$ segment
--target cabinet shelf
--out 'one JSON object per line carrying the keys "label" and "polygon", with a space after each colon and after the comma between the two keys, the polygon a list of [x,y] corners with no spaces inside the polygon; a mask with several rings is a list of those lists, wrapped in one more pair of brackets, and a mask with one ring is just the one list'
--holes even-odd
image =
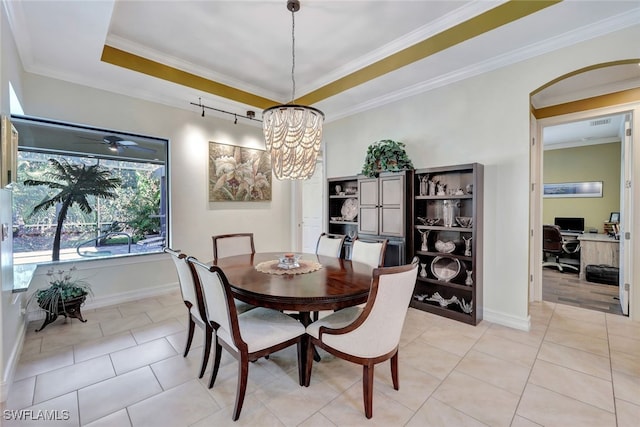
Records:
{"label": "cabinet shelf", "polygon": [[421,302],[413,298],[410,304],[411,307],[424,311],[427,311],[446,317],[463,322],[467,323],[471,323],[473,312],[468,314],[463,312],[457,308],[441,307],[438,303],[434,302]]}
{"label": "cabinet shelf", "polygon": [[330,219],[329,224],[337,224],[352,225],[356,225],[359,223],[356,221],[339,221],[331,220]]}
{"label": "cabinet shelf", "polygon": [[430,230],[447,231],[451,231],[464,233],[468,233],[473,232],[473,228],[455,227],[436,226],[420,225],[415,225],[414,227],[419,230]]}
{"label": "cabinet shelf", "polygon": [[415,254],[417,255],[421,255],[434,257],[438,256],[454,258],[458,259],[462,261],[472,262],[473,261],[473,257],[458,254],[433,251],[416,251]]}
{"label": "cabinet shelf", "polygon": [[[473,307],[472,313],[464,313],[458,303],[443,307],[436,302],[412,300],[412,307],[470,324],[475,325],[482,319],[483,311],[482,274],[483,262],[482,258],[483,210],[483,165],[477,163],[415,170],[414,176],[414,188],[412,220],[414,235],[411,255],[419,258],[427,272],[427,277],[417,277],[414,294],[430,297],[437,293],[444,299],[458,298]],[[443,218],[470,217],[473,223],[470,227],[435,225],[424,225],[416,219],[420,218],[440,218],[442,224]],[[429,271],[434,262],[439,262],[438,267],[456,274],[449,282],[441,281]],[[433,249],[438,240],[445,242],[454,242],[456,246],[454,253],[444,253]],[[427,192],[433,192],[434,183],[448,191],[465,192],[457,195],[423,195]],[[465,270],[474,281],[469,285],[465,284]],[[451,258],[450,262],[451,266],[441,262],[439,257]],[[430,248],[423,251],[421,247]],[[466,252],[472,255],[462,255]]]}
{"label": "cabinet shelf", "polygon": [[471,292],[473,290],[471,286],[455,283],[450,281],[450,282],[441,281],[436,279],[419,277],[418,276],[417,281],[420,282],[428,283],[449,288],[460,290]]}
{"label": "cabinet shelf", "polygon": [[473,198],[473,194],[465,194],[461,195],[443,195],[437,196],[439,195],[431,196],[415,196],[415,200],[446,200],[459,199],[457,200],[464,199],[471,199]]}
{"label": "cabinet shelf", "polygon": [[354,194],[336,195],[330,195],[329,198],[332,199],[341,199],[358,198],[358,194],[356,193]]}

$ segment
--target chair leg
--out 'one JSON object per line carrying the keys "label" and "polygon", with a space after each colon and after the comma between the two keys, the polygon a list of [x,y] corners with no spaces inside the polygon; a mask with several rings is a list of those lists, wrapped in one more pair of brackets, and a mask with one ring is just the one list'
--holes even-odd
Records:
{"label": "chair leg", "polygon": [[187,356],[191,346],[194,334],[195,327],[195,323],[191,317],[190,313],[189,316],[189,320],[187,341],[183,355],[183,358]]}
{"label": "chair leg", "polygon": [[211,377],[209,385],[209,388],[212,388],[215,382],[219,368],[220,364],[222,349],[221,345],[217,341],[217,337],[214,335],[213,337],[215,353],[214,358],[214,365],[212,370]]}
{"label": "chair leg", "polygon": [[305,378],[306,368],[305,364],[306,360],[304,359],[305,355],[304,350],[307,348],[306,343],[301,337],[297,344],[297,357],[299,380],[299,386],[307,386]]}
{"label": "chair leg", "polygon": [[374,377],[374,363],[367,363],[363,365],[363,394],[366,418],[370,419],[372,416],[373,385]]}
{"label": "chair leg", "polygon": [[246,355],[242,354],[238,363],[238,380],[236,398],[235,406],[232,420],[234,421],[238,420],[242,407],[246,391],[248,374],[248,359]]}
{"label": "chair leg", "polygon": [[390,361],[393,386],[395,390],[399,390],[398,364],[398,351],[396,351],[396,352],[392,357]]}
{"label": "chair leg", "polygon": [[314,347],[312,343],[310,338],[306,337],[306,358],[304,378],[304,384],[307,388],[310,384],[310,380],[312,368],[314,357]]}
{"label": "chair leg", "polygon": [[215,332],[211,327],[207,326],[204,331],[205,335],[205,342],[203,348],[202,362],[200,371],[199,378],[203,377],[207,366],[210,354],[211,347],[212,337]]}

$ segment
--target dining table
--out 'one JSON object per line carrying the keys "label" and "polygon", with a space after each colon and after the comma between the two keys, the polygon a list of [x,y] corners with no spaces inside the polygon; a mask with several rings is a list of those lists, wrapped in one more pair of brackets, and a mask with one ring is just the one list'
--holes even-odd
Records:
{"label": "dining table", "polygon": [[307,253],[294,253],[301,267],[288,269],[278,268],[279,261],[283,256],[283,252],[268,252],[233,256],[218,259],[212,263],[222,269],[228,280],[235,298],[253,305],[284,311],[293,311],[299,313],[298,318],[305,327],[311,323],[311,312],[326,310],[338,310],[343,308],[365,303],[368,297],[372,278],[372,267],[366,264],[343,259]]}

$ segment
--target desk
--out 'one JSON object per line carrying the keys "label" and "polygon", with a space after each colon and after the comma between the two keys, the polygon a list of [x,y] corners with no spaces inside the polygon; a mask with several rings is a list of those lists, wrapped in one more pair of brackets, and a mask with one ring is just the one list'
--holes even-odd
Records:
{"label": "desk", "polygon": [[580,280],[586,280],[585,269],[587,265],[597,265],[604,264],[616,267],[619,267],[619,249],[620,241],[613,238],[605,234],[585,233],[578,237],[581,246],[580,267]]}
{"label": "desk", "polygon": [[372,268],[364,264],[336,258],[320,256],[313,254],[302,254],[302,259],[315,259],[324,266],[316,271],[304,274],[288,275],[279,275],[263,273],[256,270],[254,266],[261,262],[277,259],[283,253],[258,253],[251,255],[242,255],[218,259],[214,264],[222,268],[229,282],[235,297],[250,304],[280,310],[291,310],[300,312],[300,320],[306,327],[310,322],[310,311],[335,310],[364,303],[368,297],[372,276]]}

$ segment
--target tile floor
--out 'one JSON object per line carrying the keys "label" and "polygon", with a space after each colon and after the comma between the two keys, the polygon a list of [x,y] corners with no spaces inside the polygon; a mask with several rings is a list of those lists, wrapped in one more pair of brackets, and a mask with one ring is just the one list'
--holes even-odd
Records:
{"label": "tile floor", "polygon": [[177,293],[85,312],[88,323],[57,321],[38,334],[31,323],[9,398],[1,409],[57,410],[59,417],[69,420],[21,422],[2,420],[6,426],[226,426],[355,426],[359,425],[410,426],[636,426],[640,415],[640,326],[623,317],[547,302],[531,304],[532,331],[524,332],[485,322],[473,327],[409,308],[402,338],[400,354],[400,391],[392,389],[388,362],[377,366],[374,390],[374,418],[368,421],[363,414],[361,368],[322,353],[323,361],[314,364],[310,388],[298,387],[294,347],[250,365],[248,391],[239,422],[230,421],[236,386],[236,362],[225,353],[215,388],[207,389],[209,370],[203,379],[197,379],[202,337],[197,335],[188,358],[181,357],[186,334],[186,311]]}

